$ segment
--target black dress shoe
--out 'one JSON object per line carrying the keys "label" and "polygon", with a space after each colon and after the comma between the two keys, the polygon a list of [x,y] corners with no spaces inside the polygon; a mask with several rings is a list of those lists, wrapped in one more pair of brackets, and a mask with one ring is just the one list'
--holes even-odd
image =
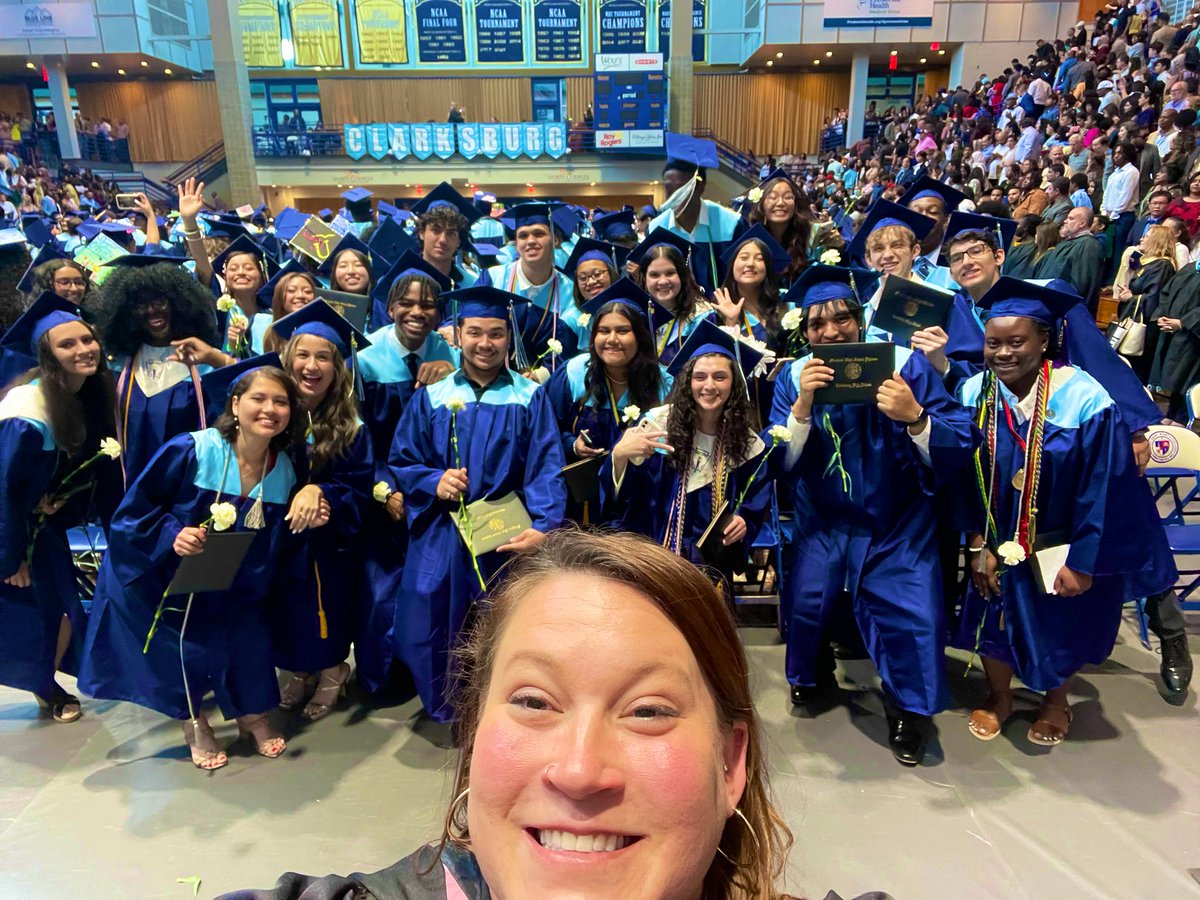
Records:
{"label": "black dress shoe", "polygon": [[915,766],[920,764],[924,757],[926,746],[924,723],[926,717],[907,712],[902,712],[894,717],[889,717],[889,745],[896,760],[906,766]]}
{"label": "black dress shoe", "polygon": [[825,693],[827,689],[821,686],[790,685],[790,697],[792,705],[805,707],[813,703],[817,700]]}
{"label": "black dress shoe", "polygon": [[1178,635],[1160,640],[1162,657],[1160,672],[1167,690],[1173,697],[1185,694],[1191,681],[1193,672],[1193,663],[1188,649],[1186,635]]}

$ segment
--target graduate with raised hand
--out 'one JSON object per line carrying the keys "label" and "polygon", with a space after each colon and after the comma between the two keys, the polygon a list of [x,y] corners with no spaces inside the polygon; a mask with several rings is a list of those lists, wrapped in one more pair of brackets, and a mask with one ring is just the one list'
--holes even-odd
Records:
{"label": "graduate with raised hand", "polygon": [[78,653],[67,651],[81,647],[86,626],[65,529],[85,521],[96,497],[119,495],[120,472],[112,458],[115,447],[113,412],[114,385],[95,330],[80,318],[78,307],[47,291],[4,334],[3,345],[19,344],[37,360],[37,367],[13,384],[0,399],[0,684],[33,693],[39,705],[58,722],[73,722],[81,716],[80,702],[56,682],[56,671],[75,671]]}
{"label": "graduate with raised hand", "polygon": [[[560,471],[564,463],[558,428],[544,391],[508,367],[513,306],[526,301],[491,286],[477,286],[458,292],[457,318],[463,366],[449,377],[417,392],[403,414],[389,462],[397,489],[403,494],[411,534],[393,632],[397,654],[412,671],[425,711],[437,721],[447,721],[453,713],[446,701],[446,682],[452,649],[474,601],[509,554],[530,549],[564,520],[566,492]],[[493,552],[475,555],[469,550],[450,516],[483,499],[497,500],[515,492],[533,524]]]}
{"label": "graduate with raised hand", "polygon": [[872,403],[821,404],[818,391],[832,383],[835,373],[821,358],[836,345],[864,341],[862,296],[869,294],[873,277],[866,271],[816,265],[806,270],[793,289],[803,307],[802,331],[813,352],[794,361],[778,378],[771,420],[791,430],[789,446],[778,456],[779,482],[793,492],[796,528],[786,568],[781,614],[787,647],[786,665],[793,703],[804,707],[833,686],[833,657],[825,653],[831,622],[840,619],[848,603],[889,699],[889,742],[895,758],[904,765],[917,765],[925,755],[927,718],[944,708],[947,696],[943,655],[946,630],[935,531],[934,491],[939,482],[969,464],[978,436],[965,409],[952,399],[923,355],[895,347],[895,373],[879,387]]}
{"label": "graduate with raised hand", "polygon": [[728,550],[728,559],[707,559],[699,546],[700,539],[724,511],[730,515],[718,542],[722,547],[750,546],[760,530],[770,498],[769,471],[759,464],[768,447],[758,432],[757,414],[747,392],[747,380],[764,356],[757,350],[709,322],[701,322],[668,369],[675,380],[665,405],[647,410],[637,427],[627,428],[600,471],[600,489],[606,517],[618,518],[623,529],[647,535],[699,565],[707,564],[719,569],[727,581],[744,566],[745,551]]}
{"label": "graduate with raised hand", "polygon": [[1013,710],[1012,675],[1045,697],[1027,739],[1051,747],[1066,739],[1072,716],[1067,696],[1074,673],[1085,664],[1104,662],[1113,648],[1125,599],[1172,586],[1177,575],[1160,519],[1130,452],[1130,434],[1115,404],[1097,380],[1075,366],[1055,363],[1055,323],[1081,298],[1003,277],[986,296],[985,371],[973,376],[961,389],[962,402],[973,410],[985,436],[973,469],[967,472],[960,496],[972,512],[967,548],[972,581],[954,643],[981,655],[989,687],[988,701],[967,722],[972,735],[984,741],[996,738]]}
{"label": "graduate with raised hand", "polygon": [[193,338],[212,346],[217,338],[210,297],[175,261],[165,261],[160,257],[124,256],[113,262],[117,269],[105,282],[98,306],[99,328],[103,344],[117,375],[116,432],[122,446],[122,467],[127,487],[138,476],[148,461],[170,438],[204,427],[205,417],[199,379],[209,366],[180,358],[179,343]]}
{"label": "graduate with raised hand", "polygon": [[[278,560],[296,474],[286,450],[303,440],[304,419],[294,382],[281,369],[259,366],[235,379],[223,414],[213,427],[173,438],[155,456],[129,490],[114,516],[90,614],[79,683],[81,691],[99,698],[131,701],[182,721],[193,764],[200,769],[218,769],[228,762],[199,706],[203,697],[212,690],[223,716],[237,719],[240,735],[251,738],[260,756],[277,758],[287,746],[266,717],[280,700],[271,651],[271,633],[265,600]],[[182,596],[164,596],[183,557],[203,554],[210,532],[232,530],[256,533],[229,589]],[[314,528],[325,523],[320,516],[310,523]]]}
{"label": "graduate with raised hand", "polygon": [[[286,542],[269,598],[276,666],[288,673],[281,691],[280,707],[289,710],[301,708],[302,717],[313,722],[326,716],[344,692],[352,670],[347,660],[364,591],[362,526],[375,482],[370,435],[358,416],[353,367],[357,349],[369,346],[369,341],[326,302],[318,300],[276,322],[274,332],[287,341],[281,354],[283,365],[297,386],[301,407],[306,418],[306,484],[293,496],[285,520],[292,533]],[[324,516],[329,525],[314,534],[309,530]]]}
{"label": "graduate with raised hand", "polygon": [[376,486],[382,483],[388,495],[382,504],[371,504],[365,515],[365,590],[359,594],[360,608],[356,618],[355,655],[358,682],[370,693],[378,693],[390,683],[393,657],[391,631],[408,542],[404,499],[387,464],[402,413],[417,390],[443,379],[459,366],[459,352],[436,331],[448,305],[442,292],[448,285],[444,275],[410,251],[406,251],[376,288],[376,300],[381,299],[393,324],[371,334],[371,345],[358,356],[365,394],[360,410],[372,442]]}
{"label": "graduate with raised hand", "polygon": [[[638,419],[642,411],[662,405],[674,380],[656,358],[653,327],[670,316],[627,276],[588,301],[583,308],[590,324],[584,351],[570,360],[553,375],[545,388],[559,427],[566,461],[570,463],[602,455],[616,444],[627,427]],[[597,505],[568,501],[568,519],[595,524],[600,514]]]}
{"label": "graduate with raised hand", "polygon": [[477,285],[490,286],[530,300],[515,310],[515,331],[514,358],[518,371],[536,371],[544,368],[546,377],[561,364],[576,354],[578,346],[578,311],[572,301],[573,286],[569,278],[554,267],[555,242],[550,221],[550,209],[545,203],[522,203],[507,211],[512,223],[518,257],[515,261],[490,267],[482,273]]}
{"label": "graduate with raised hand", "polygon": [[662,364],[669,366],[701,319],[712,318],[713,309],[695,279],[688,262],[693,246],[685,239],[662,228],[652,232],[630,255],[626,264],[627,269],[654,301],[671,313],[671,319],[658,327],[655,336],[657,353]]}

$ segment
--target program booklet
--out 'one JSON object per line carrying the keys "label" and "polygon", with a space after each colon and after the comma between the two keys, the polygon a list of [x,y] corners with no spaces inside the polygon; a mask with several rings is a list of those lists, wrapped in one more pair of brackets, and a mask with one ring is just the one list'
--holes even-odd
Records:
{"label": "program booklet", "polygon": [[895,370],[895,344],[888,342],[869,342],[865,343],[830,344],[814,346],[814,355],[835,372],[833,382],[815,392],[814,404],[844,404],[875,403],[878,389],[883,382],[891,377]]}
{"label": "program booklet", "polygon": [[476,556],[493,551],[532,526],[531,520],[520,499],[514,491],[498,499],[482,499],[466,505],[466,510],[470,525],[470,535],[469,539],[458,509],[453,509],[450,514],[466,545]]}
{"label": "program booklet", "polygon": [[884,285],[876,314],[870,323],[883,331],[891,333],[895,342],[907,344],[915,332],[928,328],[945,326],[954,297],[953,293],[931,285],[889,276]]}

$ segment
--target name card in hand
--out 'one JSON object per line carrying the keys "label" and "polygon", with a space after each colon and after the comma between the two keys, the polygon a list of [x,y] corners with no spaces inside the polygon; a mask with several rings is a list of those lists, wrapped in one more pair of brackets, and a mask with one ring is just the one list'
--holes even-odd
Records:
{"label": "name card in hand", "polygon": [[894,342],[907,344],[915,332],[928,328],[945,326],[953,300],[953,293],[931,285],[889,276],[884,284],[877,311],[870,324],[892,334]]}
{"label": "name card in hand", "polygon": [[814,397],[814,404],[875,404],[878,388],[895,372],[895,345],[888,342],[854,343],[818,345],[813,348],[815,357],[834,370],[834,380],[828,385],[816,391]]}

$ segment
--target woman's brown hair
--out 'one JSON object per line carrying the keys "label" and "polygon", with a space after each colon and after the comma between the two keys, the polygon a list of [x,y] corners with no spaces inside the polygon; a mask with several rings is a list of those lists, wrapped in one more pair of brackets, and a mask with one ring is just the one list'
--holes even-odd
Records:
{"label": "woman's brown hair", "polygon": [[[333,381],[318,407],[308,412],[308,421],[311,432],[311,443],[309,447],[310,472],[314,475],[319,474],[333,460],[343,457],[349,450],[360,428],[353,375],[337,347],[322,338],[332,351],[334,374]],[[292,373],[292,360],[297,342],[306,335],[295,334],[286,344],[280,354],[286,371]]]}
{"label": "woman's brown hair", "polygon": [[[483,604],[464,644],[456,652],[455,706],[459,715],[459,753],[453,795],[457,799],[469,788],[472,748],[493,670],[496,649],[517,605],[539,582],[564,573],[586,574],[616,581],[638,590],[651,600],[684,636],[713,697],[719,727],[727,734],[737,721],[747,725],[746,784],[738,807],[745,821],[737,813],[729,817],[703,884],[702,900],[761,900],[778,896],[773,885],[781,874],[793,836],[770,801],[763,735],[750,691],[747,658],[721,591],[691,563],[643,537],[627,533],[601,533],[564,529],[553,532],[532,552],[519,556]],[[448,842],[469,846],[468,801],[453,803],[447,813],[440,850]]]}
{"label": "woman's brown hair", "polygon": [[303,444],[305,429],[303,411],[300,405],[298,391],[292,378],[281,369],[271,366],[263,366],[251,370],[239,377],[226,400],[224,411],[213,426],[230,445],[236,445],[238,422],[232,411],[233,399],[242,397],[259,377],[268,378],[284,389],[288,396],[290,412],[289,422],[282,432],[271,439],[269,446],[271,450],[278,452],[286,450],[291,446]]}
{"label": "woman's brown hair", "polygon": [[[303,279],[308,281],[314,292],[314,298],[320,286],[315,276],[307,272],[291,272],[280,277],[275,284],[272,295],[271,312],[272,324],[288,314],[285,308],[285,301],[287,288],[295,279]],[[263,344],[265,352],[271,352],[282,353],[283,349],[287,342],[274,333],[273,324],[264,334]]]}
{"label": "woman's brown hair", "polygon": [[641,287],[645,287],[648,269],[654,260],[664,258],[670,261],[675,267],[681,283],[680,291],[676,301],[674,312],[676,319],[682,322],[690,321],[699,302],[704,300],[704,293],[696,281],[690,266],[676,247],[668,244],[660,244],[650,249],[641,260],[638,266],[638,282]]}

